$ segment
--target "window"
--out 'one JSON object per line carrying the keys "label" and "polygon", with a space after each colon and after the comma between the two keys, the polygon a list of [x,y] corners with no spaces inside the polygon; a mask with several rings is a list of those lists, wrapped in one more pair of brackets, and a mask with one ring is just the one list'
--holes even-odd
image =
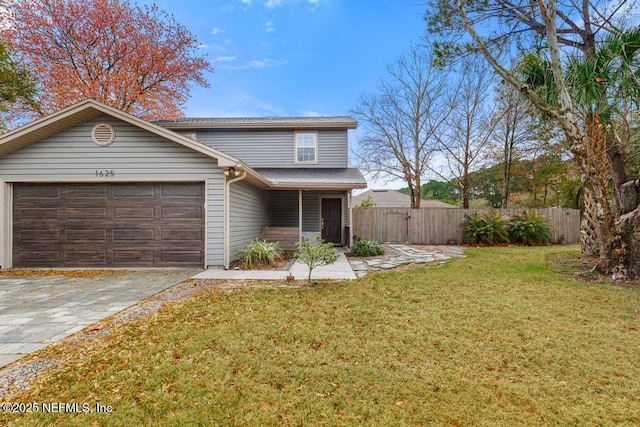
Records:
{"label": "window", "polygon": [[317,163],[317,133],[307,132],[303,133],[301,132],[295,134],[295,139],[296,163]]}

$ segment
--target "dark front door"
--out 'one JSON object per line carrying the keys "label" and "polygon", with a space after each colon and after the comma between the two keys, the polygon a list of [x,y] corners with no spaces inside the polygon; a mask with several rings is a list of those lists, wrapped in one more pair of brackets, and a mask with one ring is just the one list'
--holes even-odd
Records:
{"label": "dark front door", "polygon": [[321,236],[324,241],[336,244],[342,244],[341,233],[342,198],[324,198],[322,201],[322,216],[321,220],[322,224],[322,229]]}

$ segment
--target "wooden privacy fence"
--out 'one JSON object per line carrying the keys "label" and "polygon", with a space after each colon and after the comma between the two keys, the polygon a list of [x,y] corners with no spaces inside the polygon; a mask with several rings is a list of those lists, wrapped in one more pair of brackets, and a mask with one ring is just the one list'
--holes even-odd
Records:
{"label": "wooden privacy fence", "polygon": [[[353,209],[353,220],[354,236],[363,239],[392,243],[427,244],[437,244],[460,243],[464,242],[464,234],[463,221],[466,215],[470,215],[483,210],[472,209],[430,208],[418,209],[396,208],[373,208],[363,209]],[[552,229],[552,242],[558,242],[562,237],[569,243],[580,242],[580,211],[576,209],[552,208],[543,209],[497,209],[492,211],[508,217],[525,212],[534,213],[547,218]]]}

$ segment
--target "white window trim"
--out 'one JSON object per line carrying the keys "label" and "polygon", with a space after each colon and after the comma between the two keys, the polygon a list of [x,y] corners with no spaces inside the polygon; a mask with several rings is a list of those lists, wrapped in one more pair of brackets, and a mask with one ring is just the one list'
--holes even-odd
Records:
{"label": "white window trim", "polygon": [[[299,164],[318,164],[318,150],[319,140],[317,131],[303,131],[299,132],[294,132],[294,163]],[[298,134],[311,134],[315,135],[315,144],[314,161],[302,161],[298,160]]]}

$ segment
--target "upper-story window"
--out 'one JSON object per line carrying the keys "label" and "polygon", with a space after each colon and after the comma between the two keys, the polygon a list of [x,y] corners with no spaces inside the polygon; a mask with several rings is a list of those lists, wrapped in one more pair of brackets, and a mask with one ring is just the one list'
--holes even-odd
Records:
{"label": "upper-story window", "polygon": [[295,147],[296,163],[317,163],[317,132],[295,132]]}

